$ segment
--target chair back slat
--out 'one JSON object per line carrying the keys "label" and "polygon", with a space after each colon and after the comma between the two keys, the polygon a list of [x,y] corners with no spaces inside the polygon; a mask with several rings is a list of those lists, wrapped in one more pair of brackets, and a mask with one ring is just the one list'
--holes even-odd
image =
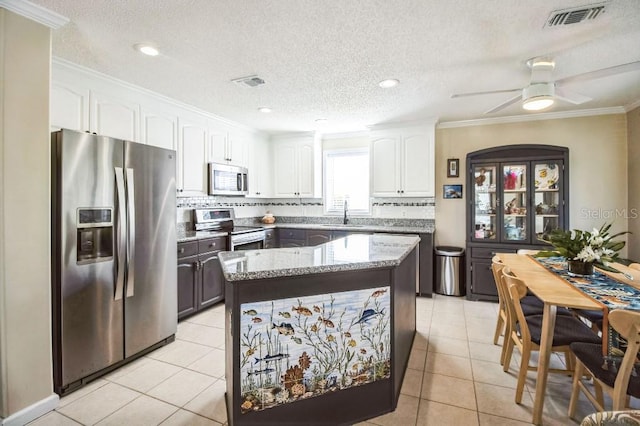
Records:
{"label": "chair back slat", "polygon": [[627,340],[627,347],[621,364],[617,373],[613,392],[614,410],[622,409],[625,404],[629,381],[633,369],[635,365],[640,347],[640,312],[636,312],[621,310],[614,310],[607,316],[610,324],[623,338]]}
{"label": "chair back slat", "polygon": [[531,339],[530,333],[526,319],[521,306],[520,301],[527,293],[527,288],[524,281],[511,275],[505,274],[503,272],[503,281],[508,291],[509,298],[507,302],[514,319],[514,323],[519,324],[520,334],[523,341],[530,341]]}

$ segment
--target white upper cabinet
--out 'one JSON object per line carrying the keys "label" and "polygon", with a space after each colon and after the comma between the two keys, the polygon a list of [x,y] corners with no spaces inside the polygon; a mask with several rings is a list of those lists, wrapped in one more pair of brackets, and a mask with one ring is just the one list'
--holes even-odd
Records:
{"label": "white upper cabinet", "polygon": [[269,144],[265,139],[255,136],[249,141],[248,148],[248,169],[249,191],[248,197],[259,198],[271,198],[273,195],[273,187],[271,175],[271,167],[272,163],[271,154],[271,150]]}
{"label": "white upper cabinet", "polygon": [[89,130],[89,90],[81,87],[76,87],[59,82],[52,81],[51,85],[50,108],[50,122],[52,130],[58,130],[64,128],[83,132]]}
{"label": "white upper cabinet", "polygon": [[140,137],[139,125],[140,119],[140,104],[130,101],[99,91],[92,90],[90,96],[90,131],[99,135],[108,136],[131,141],[140,142]]}
{"label": "white upper cabinet", "polygon": [[272,143],[274,155],[274,196],[284,198],[302,197],[307,198],[313,198],[319,196],[320,173],[319,160],[319,150],[312,136],[301,136],[274,140]]}
{"label": "white upper cabinet", "polygon": [[158,109],[154,109],[143,106],[141,111],[142,113],[141,142],[145,144],[167,149],[178,150],[178,116],[173,114],[162,112]]}
{"label": "white upper cabinet", "polygon": [[208,185],[207,179],[208,175],[207,166],[209,155],[208,130],[206,119],[194,116],[184,117],[181,116],[178,120],[179,128],[179,140],[178,159],[179,173],[177,185],[179,195],[202,195],[207,193]]}
{"label": "white upper cabinet", "polygon": [[434,128],[433,124],[426,126],[373,130],[370,137],[371,167],[371,192],[373,197],[412,197],[435,196]]}
{"label": "white upper cabinet", "polygon": [[227,164],[231,164],[239,166],[247,167],[248,163],[248,147],[250,138],[246,133],[239,129],[235,129],[225,125],[212,122],[209,130],[212,150],[211,157],[212,162]]}

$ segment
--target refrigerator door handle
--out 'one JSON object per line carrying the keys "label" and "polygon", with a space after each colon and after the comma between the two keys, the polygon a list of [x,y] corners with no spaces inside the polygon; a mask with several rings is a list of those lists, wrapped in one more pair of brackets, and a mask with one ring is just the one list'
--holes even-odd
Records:
{"label": "refrigerator door handle", "polygon": [[116,285],[115,289],[114,300],[119,300],[123,298],[124,278],[125,269],[124,258],[126,251],[126,233],[125,210],[125,205],[126,201],[125,197],[124,180],[124,175],[122,167],[114,167],[117,192],[117,202],[118,206],[117,215],[117,231],[116,235],[117,241],[117,261],[116,266],[117,270]]}
{"label": "refrigerator door handle", "polygon": [[135,244],[135,206],[134,173],[134,169],[128,168],[126,169],[127,189],[127,209],[128,215],[127,219],[128,245],[127,268],[127,284],[126,297],[130,297],[134,296],[135,256],[136,249]]}

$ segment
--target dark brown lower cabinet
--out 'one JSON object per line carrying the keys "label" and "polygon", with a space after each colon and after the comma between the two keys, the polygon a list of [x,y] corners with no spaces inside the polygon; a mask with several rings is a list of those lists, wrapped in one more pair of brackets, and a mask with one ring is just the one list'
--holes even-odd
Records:
{"label": "dark brown lower cabinet", "polygon": [[226,248],[226,237],[221,237],[212,238],[178,244],[178,320],[184,318],[210,306],[224,299],[223,277],[217,254]]}

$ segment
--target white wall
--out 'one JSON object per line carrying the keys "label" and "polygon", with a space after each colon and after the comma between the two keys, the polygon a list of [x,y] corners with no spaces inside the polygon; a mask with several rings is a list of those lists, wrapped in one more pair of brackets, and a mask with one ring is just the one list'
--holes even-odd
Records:
{"label": "white wall", "polygon": [[629,213],[628,230],[632,232],[628,239],[628,255],[630,259],[640,260],[640,107],[631,110],[627,114],[628,162],[628,205]]}
{"label": "white wall", "polygon": [[[465,200],[443,200],[440,188],[445,184],[466,184],[466,169],[465,162],[467,153],[485,148],[515,144],[545,144],[569,147],[570,193],[570,227],[587,230],[615,220],[613,230],[627,230],[627,218],[627,127],[625,114],[607,115],[522,122],[516,123],[468,126],[452,128],[441,128],[436,130],[436,236],[437,244],[465,246]],[[460,158],[460,178],[446,178],[446,158]]]}
{"label": "white wall", "polygon": [[12,419],[19,424],[15,414],[35,404],[47,411],[57,405],[57,397],[53,393],[51,351],[50,270],[49,99],[50,53],[50,29],[44,26],[0,8],[0,171],[0,418]]}

